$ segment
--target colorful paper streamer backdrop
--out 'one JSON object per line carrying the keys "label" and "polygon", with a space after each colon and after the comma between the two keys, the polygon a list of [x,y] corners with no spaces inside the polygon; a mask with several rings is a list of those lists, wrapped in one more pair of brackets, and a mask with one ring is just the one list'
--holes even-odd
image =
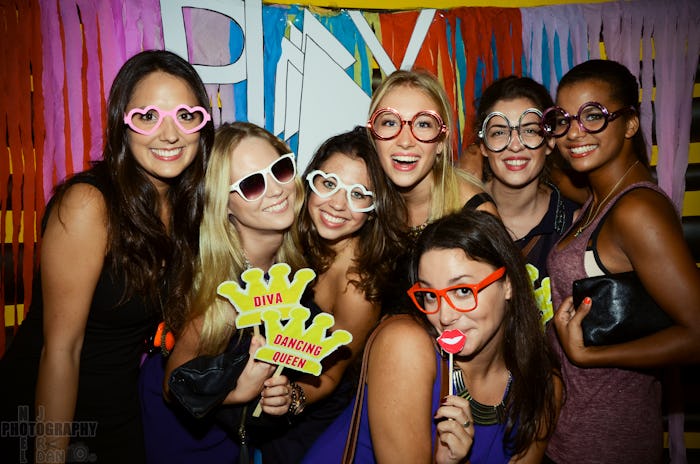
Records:
{"label": "colorful paper streamer backdrop", "polygon": [[[165,47],[159,0],[61,0],[41,2],[34,0],[0,0],[2,63],[2,130],[8,145],[8,156],[0,157],[0,226],[6,231],[3,252],[3,295],[4,304],[29,303],[38,237],[36,224],[54,185],[101,156],[107,95],[116,72],[127,58],[140,50]],[[653,138],[651,88],[656,83],[656,138],[659,150],[658,173],[660,184],[681,208],[689,138],[693,80],[700,47],[700,10],[692,0],[668,2],[642,1],[559,5],[531,8],[463,7],[436,11],[414,65],[431,71],[443,81],[454,104],[458,148],[462,149],[472,142],[474,105],[483,88],[496,77],[512,74],[530,75],[555,93],[557,80],[573,65],[601,54],[601,39],[608,58],[620,60],[640,75],[642,86],[642,126],[649,144]],[[346,9],[330,10],[293,5],[261,4],[262,24],[265,126],[273,130],[275,78],[283,40],[303,29],[306,10],[357,60],[345,71],[366,94],[371,96],[373,79],[381,77],[372,54]],[[192,0],[182,8],[189,59],[192,63],[219,66],[236,60],[244,50],[246,30],[235,21],[202,7],[209,2]],[[402,63],[419,11],[364,11],[360,12],[397,68]],[[232,84],[208,84],[215,122],[248,119],[248,84],[245,80]],[[4,297],[22,288],[11,302]],[[10,273],[22,275],[22,279],[7,279]],[[297,135],[287,138],[294,149]]]}

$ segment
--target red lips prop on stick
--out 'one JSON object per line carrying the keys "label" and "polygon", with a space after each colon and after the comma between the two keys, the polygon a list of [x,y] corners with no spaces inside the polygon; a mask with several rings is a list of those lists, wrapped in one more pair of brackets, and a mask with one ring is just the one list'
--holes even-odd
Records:
{"label": "red lips prop on stick", "polygon": [[452,329],[443,332],[436,340],[443,350],[449,353],[449,395],[454,395],[453,388],[453,355],[460,352],[464,348],[466,341],[466,335],[457,329]]}

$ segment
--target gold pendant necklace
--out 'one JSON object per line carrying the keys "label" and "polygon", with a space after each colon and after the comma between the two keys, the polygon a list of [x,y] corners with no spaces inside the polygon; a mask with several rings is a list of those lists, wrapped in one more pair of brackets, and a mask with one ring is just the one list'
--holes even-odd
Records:
{"label": "gold pendant necklace", "polygon": [[639,162],[639,159],[629,167],[608,193],[603,199],[597,206],[594,211],[591,203],[591,207],[588,214],[585,222],[578,228],[574,234],[574,237],[578,237],[595,219],[603,206],[606,202],[617,189],[625,178],[629,173]]}

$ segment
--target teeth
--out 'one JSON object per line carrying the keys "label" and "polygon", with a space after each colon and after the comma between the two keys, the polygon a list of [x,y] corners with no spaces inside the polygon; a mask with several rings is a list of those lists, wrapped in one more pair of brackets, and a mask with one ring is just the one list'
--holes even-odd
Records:
{"label": "teeth", "polygon": [[417,162],[419,158],[416,156],[392,156],[393,160],[404,163],[410,163]]}
{"label": "teeth", "polygon": [[332,223],[337,224],[338,224],[342,223],[346,221],[345,219],[334,216],[322,211],[321,210],[321,214],[324,219],[325,220]]}
{"label": "teeth", "polygon": [[271,206],[264,209],[265,212],[278,212],[283,210],[287,207],[288,203],[288,202],[287,198],[285,200],[277,204]]}
{"label": "teeth", "polygon": [[520,166],[525,165],[528,161],[529,160],[521,159],[507,159],[509,160],[504,160],[504,163],[510,166]]}
{"label": "teeth", "polygon": [[575,154],[582,154],[592,150],[596,148],[598,146],[596,145],[584,145],[586,146],[576,147],[571,147],[570,151]]}
{"label": "teeth", "polygon": [[158,149],[152,148],[151,151],[157,156],[165,158],[172,157],[179,155],[181,149],[180,148],[174,149]]}

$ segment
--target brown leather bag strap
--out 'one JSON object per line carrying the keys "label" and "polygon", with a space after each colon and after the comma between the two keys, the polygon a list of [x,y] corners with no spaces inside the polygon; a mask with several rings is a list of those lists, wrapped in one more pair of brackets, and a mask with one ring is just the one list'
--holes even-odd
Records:
{"label": "brown leather bag strap", "polygon": [[355,454],[359,433],[365,390],[371,345],[383,326],[389,321],[398,318],[408,318],[413,317],[407,314],[401,314],[392,316],[384,317],[370,335],[365,345],[364,350],[360,375],[358,382],[356,396],[353,411],[342,460],[342,464],[354,464]]}
{"label": "brown leather bag strap", "polygon": [[521,250],[522,256],[526,259],[531,250],[532,250],[541,237],[541,235],[536,235],[531,238],[525,246]]}
{"label": "brown leather bag strap", "polygon": [[[449,368],[448,359],[444,356],[440,356],[440,360],[438,366],[439,368],[437,374],[440,378],[440,398],[441,400],[446,397],[449,393],[449,383],[451,380],[449,373]],[[434,442],[434,448],[433,463],[437,462],[436,458],[438,446],[438,440],[436,435]],[[439,350],[439,346],[435,347]]]}

